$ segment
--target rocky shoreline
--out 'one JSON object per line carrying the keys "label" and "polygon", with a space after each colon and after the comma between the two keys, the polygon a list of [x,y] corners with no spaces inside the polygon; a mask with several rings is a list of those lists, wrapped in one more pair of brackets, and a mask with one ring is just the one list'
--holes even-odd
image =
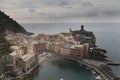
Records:
{"label": "rocky shoreline", "polygon": [[120,77],[118,77],[114,74],[113,74],[112,70],[109,66],[105,65],[101,65],[101,68],[112,77],[113,77],[114,80],[120,80]]}

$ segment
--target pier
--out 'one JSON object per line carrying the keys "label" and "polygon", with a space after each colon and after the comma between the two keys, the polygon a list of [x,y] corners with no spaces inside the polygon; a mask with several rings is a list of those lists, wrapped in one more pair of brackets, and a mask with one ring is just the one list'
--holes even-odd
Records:
{"label": "pier", "polygon": [[118,62],[108,61],[110,62],[106,62],[106,65],[120,65],[120,63]]}
{"label": "pier", "polygon": [[103,68],[99,67],[102,65],[105,65],[105,63],[100,63],[102,62],[86,59],[88,60],[84,59],[83,60],[79,61],[81,60],[78,60],[79,63],[85,65],[90,68],[94,70],[98,73],[100,74],[103,79],[104,80],[113,80],[115,79],[108,74],[108,73],[101,69]]}
{"label": "pier", "polygon": [[120,63],[119,62],[107,61],[98,61],[90,59],[86,59],[78,60],[71,58],[67,56],[59,55],[62,57],[66,59],[72,60],[73,61],[77,61],[77,62],[86,66],[90,68],[91,69],[95,70],[102,78],[102,80],[115,80],[113,76],[114,76],[113,74],[111,77],[111,75],[104,70],[103,71],[102,66],[111,65],[120,65]]}

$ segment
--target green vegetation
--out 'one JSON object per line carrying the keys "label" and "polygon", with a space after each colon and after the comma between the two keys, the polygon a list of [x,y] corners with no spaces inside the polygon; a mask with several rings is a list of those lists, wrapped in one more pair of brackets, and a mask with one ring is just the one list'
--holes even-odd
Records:
{"label": "green vegetation", "polygon": [[10,49],[10,44],[5,38],[5,36],[0,34],[0,57],[6,55],[7,55],[13,51]]}

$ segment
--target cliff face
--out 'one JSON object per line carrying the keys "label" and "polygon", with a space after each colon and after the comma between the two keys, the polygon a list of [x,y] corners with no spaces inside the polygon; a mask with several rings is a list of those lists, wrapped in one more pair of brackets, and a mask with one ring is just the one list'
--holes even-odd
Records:
{"label": "cliff face", "polygon": [[23,27],[11,18],[4,13],[0,11],[0,34],[3,34],[7,31],[5,30],[10,31],[11,31],[15,33],[22,33],[28,35],[33,34],[28,32],[23,28]]}

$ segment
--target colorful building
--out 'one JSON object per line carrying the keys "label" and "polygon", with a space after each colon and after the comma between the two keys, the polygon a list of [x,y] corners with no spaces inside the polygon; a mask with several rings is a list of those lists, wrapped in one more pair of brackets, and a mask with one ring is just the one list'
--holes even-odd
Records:
{"label": "colorful building", "polygon": [[18,63],[20,64],[17,64],[21,67],[23,72],[26,72],[32,68],[37,64],[38,64],[39,61],[38,60],[37,56],[34,54],[27,54],[23,56],[18,59]]}
{"label": "colorful building", "polygon": [[89,45],[90,44],[86,43],[82,45],[80,43],[80,45],[66,44],[60,48],[60,54],[64,56],[67,56],[71,58],[79,60],[85,58],[88,54],[89,49]]}
{"label": "colorful building", "polygon": [[22,56],[24,54],[22,48],[18,46],[11,46],[11,49],[17,53],[18,54],[20,55],[18,56]]}
{"label": "colorful building", "polygon": [[71,58],[79,60],[84,58],[84,53],[85,55],[84,50],[84,45],[75,45],[77,46],[72,46],[70,49],[70,56]]}
{"label": "colorful building", "polygon": [[70,56],[71,51],[70,48],[74,45],[70,44],[66,44],[62,46],[61,46],[60,50],[60,54],[66,56]]}
{"label": "colorful building", "polygon": [[34,43],[33,46],[33,53],[41,53],[47,50],[45,49],[47,48],[46,45],[46,43]]}
{"label": "colorful building", "polygon": [[[96,38],[94,34],[92,34],[94,33],[90,31],[86,31],[84,28],[84,25],[81,25],[81,29],[80,30],[72,31],[70,28],[70,33],[71,31],[73,35],[76,40],[77,41],[81,41],[79,42],[83,44],[84,43],[89,43],[90,47],[95,47],[96,45],[95,46],[96,40]],[[78,37],[76,36],[79,35]]]}
{"label": "colorful building", "polygon": [[12,74],[14,74],[15,73],[16,65],[17,60],[20,55],[17,53],[16,52],[16,51],[13,52],[9,54],[11,55],[8,55],[4,56],[4,61],[6,65],[5,67],[6,71],[8,71]]}

